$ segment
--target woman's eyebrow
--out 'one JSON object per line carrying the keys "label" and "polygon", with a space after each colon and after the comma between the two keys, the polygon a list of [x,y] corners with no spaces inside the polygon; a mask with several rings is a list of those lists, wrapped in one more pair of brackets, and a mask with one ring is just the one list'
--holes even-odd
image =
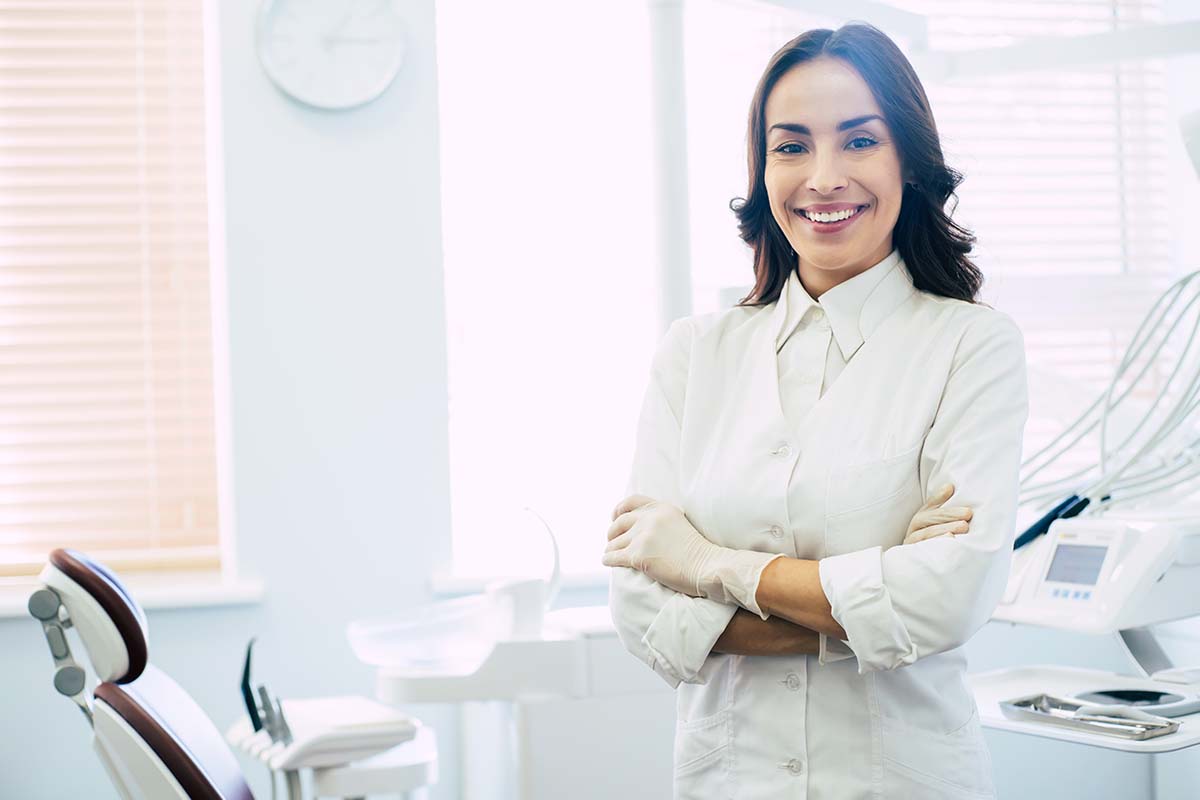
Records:
{"label": "woman's eyebrow", "polygon": [[[882,121],[882,117],[875,114],[870,114],[840,122],[837,126],[837,131],[844,131],[858,126],[870,120],[878,120]],[[799,134],[804,135],[811,135],[811,131],[806,126],[793,123],[778,123],[768,128],[768,133],[777,129]]]}

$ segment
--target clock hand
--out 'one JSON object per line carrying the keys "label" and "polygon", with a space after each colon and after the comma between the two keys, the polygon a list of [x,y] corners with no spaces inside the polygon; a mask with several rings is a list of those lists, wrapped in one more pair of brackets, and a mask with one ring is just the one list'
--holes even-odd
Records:
{"label": "clock hand", "polygon": [[354,4],[349,4],[346,12],[338,23],[322,37],[322,42],[325,49],[328,50],[330,43],[334,37],[344,29],[353,15],[355,8]]}
{"label": "clock hand", "polygon": [[335,27],[331,30],[327,32],[327,36],[335,35],[343,30],[353,15],[355,8],[354,4],[350,4],[346,13]]}

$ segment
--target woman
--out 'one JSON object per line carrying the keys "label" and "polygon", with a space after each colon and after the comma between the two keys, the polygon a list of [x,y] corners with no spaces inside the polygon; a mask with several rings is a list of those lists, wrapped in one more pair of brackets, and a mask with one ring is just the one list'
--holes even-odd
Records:
{"label": "woman", "polygon": [[678,690],[674,788],[678,798],[921,798],[993,798],[989,759],[969,688],[962,646],[987,620],[1005,589],[1015,525],[1019,459],[1028,406],[1023,338],[1009,317],[975,301],[982,277],[968,257],[974,239],[942,211],[961,177],[945,165],[927,97],[909,62],[885,35],[868,25],[805,32],[774,55],[754,94],[749,121],[749,193],[736,209],[743,238],[754,251],[755,290],[734,309],[675,321],[658,347],[641,415],[629,495],[616,507],[603,562],[612,569],[610,605],[623,644]]}

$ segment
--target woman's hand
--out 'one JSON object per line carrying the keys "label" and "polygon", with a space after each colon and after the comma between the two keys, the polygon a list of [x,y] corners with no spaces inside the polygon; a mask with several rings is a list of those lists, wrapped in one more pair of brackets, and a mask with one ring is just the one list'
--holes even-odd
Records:
{"label": "woman's hand", "polygon": [[623,500],[614,511],[614,521],[608,532],[608,544],[602,560],[605,566],[622,566],[637,569],[661,585],[683,594],[740,606],[766,620],[768,616],[758,605],[756,594],[761,575],[766,566],[783,554],[726,548],[713,543],[699,533],[678,507],[635,494]]}
{"label": "woman's hand", "polygon": [[973,513],[969,506],[941,508],[954,492],[954,485],[947,484],[927,501],[914,516],[911,521],[903,544],[907,545],[946,534],[955,535],[968,532],[970,519]]}
{"label": "woman's hand", "polygon": [[624,499],[613,512],[614,520],[607,533],[608,543],[602,558],[603,564],[610,567],[621,566],[639,570],[657,582],[674,590],[695,597],[701,596],[698,572],[716,546],[704,538],[694,527],[679,508],[642,495],[633,495]]}

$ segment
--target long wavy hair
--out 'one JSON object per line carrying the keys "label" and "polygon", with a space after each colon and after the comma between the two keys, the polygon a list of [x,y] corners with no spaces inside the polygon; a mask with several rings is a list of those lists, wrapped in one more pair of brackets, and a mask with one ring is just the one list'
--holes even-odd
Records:
{"label": "long wavy hair", "polygon": [[734,199],[729,205],[738,218],[740,237],[754,252],[755,287],[738,305],[762,306],[777,300],[797,260],[790,244],[773,217],[765,183],[766,152],[765,107],[768,96],[780,78],[795,66],[822,56],[834,57],[852,66],[866,82],[880,108],[896,145],[905,179],[900,212],[893,233],[893,242],[911,275],[916,288],[930,293],[975,303],[984,277],[969,257],[976,237],[953,220],[945,206],[962,180],[962,175],[946,165],[928,98],[912,66],[892,40],[875,27],[864,23],[850,23],[836,30],[814,29],[797,36],[774,54],[761,77],[751,103],[748,125],[748,197]]}

